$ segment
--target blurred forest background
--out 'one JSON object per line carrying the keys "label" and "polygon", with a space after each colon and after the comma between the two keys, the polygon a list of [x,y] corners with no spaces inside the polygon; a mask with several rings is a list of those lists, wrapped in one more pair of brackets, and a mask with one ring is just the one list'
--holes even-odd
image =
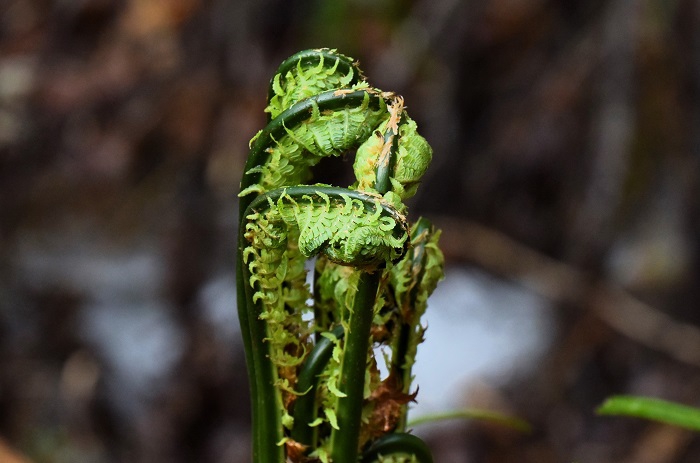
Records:
{"label": "blurred forest background", "polygon": [[[0,462],[31,462],[248,462],[250,437],[247,380],[235,313],[234,282],[236,195],[249,140],[264,124],[266,86],[278,64],[293,52],[310,47],[332,47],[359,60],[372,85],[402,94],[422,133],[434,147],[434,162],[411,206],[411,213],[430,216],[444,231],[443,245],[449,267],[477,269],[543,297],[553,305],[554,341],[533,367],[504,384],[465,391],[466,403],[516,414],[534,425],[528,436],[490,424],[455,422],[421,431],[440,462],[603,463],[698,463],[700,440],[688,432],[636,420],[595,416],[594,410],[609,394],[646,394],[700,406],[700,203],[700,1],[694,0],[361,0],[335,1],[229,0],[3,0],[0,6]],[[444,357],[469,357],[471,352],[444,352]]]}

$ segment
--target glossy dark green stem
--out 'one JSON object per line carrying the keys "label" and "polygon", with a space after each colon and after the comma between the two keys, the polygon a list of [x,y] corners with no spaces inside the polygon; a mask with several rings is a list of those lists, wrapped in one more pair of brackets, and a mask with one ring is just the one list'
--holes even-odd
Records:
{"label": "glossy dark green stem", "polygon": [[362,456],[361,463],[373,463],[378,462],[380,456],[387,456],[393,454],[400,454],[413,455],[419,463],[433,463],[432,455],[426,444],[419,437],[406,433],[395,433],[388,434],[380,438],[372,444],[368,450]]}
{"label": "glossy dark green stem", "polygon": [[[249,203],[248,210],[245,214],[246,216],[255,211],[262,211],[269,208],[269,201],[276,202],[284,195],[302,201],[304,197],[321,199],[323,194],[329,198],[331,202],[345,203],[344,196],[352,200],[356,200],[362,202],[367,209],[373,211],[377,204],[382,209],[381,213],[390,217],[395,221],[396,225],[394,232],[397,238],[401,238],[407,231],[406,219],[398,213],[392,206],[385,202],[377,202],[377,197],[357,190],[352,190],[345,188],[322,185],[299,185],[287,187],[277,188],[257,197]],[[245,225],[242,225],[241,231],[243,231]],[[408,240],[406,240],[406,246],[408,246]],[[245,215],[244,218],[242,222],[245,222]]]}
{"label": "glossy dark green stem", "polygon": [[385,144],[389,143],[391,146],[386,159],[379,158],[376,173],[375,189],[382,195],[386,194],[391,188],[391,184],[390,179],[394,172],[396,160],[398,154],[400,134],[399,133],[395,133],[391,127],[387,127],[387,129],[383,136],[383,140]]}
{"label": "glossy dark green stem", "polygon": [[349,319],[349,330],[346,334],[345,338],[346,345],[342,362],[339,388],[346,396],[338,399],[336,411],[338,425],[339,429],[334,429],[331,433],[331,455],[333,463],[356,463],[358,458],[358,447],[363,400],[365,372],[367,365],[367,359],[370,342],[370,331],[373,318],[373,309],[377,293],[381,272],[377,270],[373,273],[361,272],[357,292],[354,299],[353,309]]}
{"label": "glossy dark green stem", "polygon": [[[426,253],[425,248],[433,228],[430,221],[421,217],[412,227],[410,238],[411,244],[409,254],[411,261],[411,266],[414,277],[413,285],[409,293],[409,310],[400,306],[401,322],[396,342],[393,349],[391,370],[400,380],[403,393],[409,393],[408,389],[411,381],[411,368],[407,368],[405,361],[417,325],[420,321],[415,319],[415,314],[414,310],[424,274]],[[397,431],[404,431],[406,426],[407,412],[407,406],[403,406],[397,425]]]}
{"label": "glossy dark green stem", "polygon": [[[259,447],[257,431],[260,428],[255,425],[258,404],[255,399],[258,395],[257,389],[256,370],[252,349],[248,346],[252,346],[250,327],[250,323],[247,311],[248,310],[245,290],[244,289],[245,283],[242,259],[240,255],[242,249],[239,244],[236,268],[237,300],[237,309],[242,336],[245,349],[245,354],[252,410],[253,447],[254,451]],[[253,461],[257,461],[255,455],[253,455]]]}
{"label": "glossy dark green stem", "polygon": [[[321,337],[318,341],[309,355],[299,373],[296,387],[296,391],[301,394],[294,403],[294,425],[291,435],[292,439],[306,446],[310,446],[317,442],[318,428],[309,426],[309,424],[316,419],[318,407],[316,393],[319,377],[331,358],[336,342],[326,337]],[[342,339],[344,335],[343,326],[338,326],[331,333],[337,339]]]}
{"label": "glossy dark green stem", "polygon": [[[329,329],[335,321],[332,316],[326,308],[322,307],[320,292],[321,292],[319,288],[315,286],[314,293],[314,322],[316,327],[315,342],[319,342],[322,338],[321,333]],[[316,267],[314,270],[314,278],[313,276],[314,285],[317,285],[321,275]]]}

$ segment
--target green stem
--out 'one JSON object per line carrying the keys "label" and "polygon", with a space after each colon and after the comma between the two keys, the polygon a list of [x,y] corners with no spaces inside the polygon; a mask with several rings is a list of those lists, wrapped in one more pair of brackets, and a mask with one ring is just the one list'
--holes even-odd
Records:
{"label": "green stem", "polygon": [[[291,435],[292,439],[306,446],[310,446],[317,442],[317,427],[312,427],[308,425],[316,418],[317,408],[316,392],[319,377],[330,360],[335,345],[334,341],[326,337],[321,337],[309,355],[299,373],[296,387],[296,391],[301,394],[294,403],[294,425]],[[342,326],[338,326],[331,332],[336,339],[340,339],[345,335]]]}
{"label": "green stem", "polygon": [[[251,409],[252,421],[255,421],[256,411],[258,404],[255,399],[258,395],[257,390],[257,385],[254,359],[251,348],[252,344],[251,336],[250,323],[248,317],[246,295],[245,297],[242,257],[240,256],[242,249],[239,245],[236,269],[237,297],[237,308],[243,341],[245,348],[245,356],[248,375],[252,410]],[[258,441],[258,437],[254,430],[258,429],[253,425],[254,434],[253,437],[253,447],[257,448],[256,442]]]}
{"label": "green stem", "polygon": [[433,463],[432,455],[428,447],[421,439],[414,435],[405,433],[392,433],[384,436],[373,443],[367,451],[363,454],[361,463],[373,463],[379,461],[380,456],[387,456],[393,454],[413,455],[419,463]]}
{"label": "green stem", "polygon": [[384,134],[383,139],[385,144],[391,144],[388,155],[385,159],[380,158],[377,165],[375,188],[382,195],[387,193],[391,188],[390,177],[394,172],[396,160],[399,140],[399,134],[394,132],[390,127]]}
{"label": "green stem", "polygon": [[[274,365],[269,361],[269,343],[264,341],[267,336],[265,322],[256,316],[249,316],[260,313],[260,309],[252,301],[253,289],[249,283],[250,273],[248,268],[242,261],[242,256],[239,255],[237,268],[238,292],[238,308],[243,338],[246,348],[246,359],[251,388],[253,443],[253,461],[257,463],[279,463],[284,461],[284,448],[278,444],[282,438],[282,426],[278,411],[280,407],[280,399],[274,385],[277,376]],[[239,253],[245,246],[244,230],[246,221],[242,221],[239,231]]]}
{"label": "green stem", "polygon": [[[412,365],[407,360],[409,350],[417,344],[416,326],[420,323],[420,314],[416,314],[417,301],[424,274],[426,253],[425,247],[432,229],[431,223],[426,219],[421,217],[412,227],[410,238],[410,252],[405,258],[410,256],[412,273],[414,277],[413,286],[409,293],[409,311],[404,307],[399,308],[401,315],[401,322],[398,335],[393,349],[391,370],[400,380],[403,393],[407,393],[411,383]],[[396,430],[401,431],[406,430],[407,412],[408,406],[404,404],[401,408]]]}
{"label": "green stem", "polygon": [[246,288],[249,287],[249,273],[243,261],[243,251],[246,247],[244,236],[246,210],[251,201],[244,198],[239,198],[239,219],[238,242],[236,269],[237,299],[237,309],[244,347],[251,402],[252,453],[254,462],[258,462],[259,454],[265,430],[259,426],[258,421],[263,405],[260,399],[259,380],[256,365],[257,357],[254,353],[253,327],[248,305],[249,301]]}
{"label": "green stem", "polygon": [[313,294],[314,298],[314,321],[316,329],[314,338],[316,343],[320,342],[323,339],[321,335],[324,331],[328,331],[334,322],[330,313],[324,308],[322,308],[321,297],[321,290],[318,286],[318,282],[321,277],[321,274],[316,266],[314,270],[313,280],[314,288]]}
{"label": "green stem", "polygon": [[[397,238],[408,232],[405,217],[398,213],[392,205],[384,201],[379,201],[376,195],[369,194],[362,191],[332,186],[320,185],[297,185],[286,187],[276,188],[256,197],[248,203],[248,209],[242,217],[242,221],[241,231],[244,231],[245,223],[245,217],[254,211],[260,211],[269,208],[269,201],[276,202],[284,195],[297,199],[301,199],[305,196],[317,198],[323,195],[329,197],[331,201],[336,201],[342,203],[346,202],[343,197],[362,202],[366,208],[373,210],[377,204],[382,210],[382,214],[391,217],[397,224],[395,231]],[[408,239],[405,244],[408,246]]]}
{"label": "green stem", "polygon": [[375,273],[362,272],[358,284],[358,289],[354,299],[353,308],[349,321],[349,328],[346,334],[344,355],[342,362],[339,388],[346,396],[338,399],[336,411],[339,429],[333,429],[331,433],[331,455],[333,463],[356,463],[358,458],[358,445],[360,431],[362,407],[364,398],[364,383],[370,339],[370,331],[373,318],[373,310],[379,284],[381,273],[378,269]]}

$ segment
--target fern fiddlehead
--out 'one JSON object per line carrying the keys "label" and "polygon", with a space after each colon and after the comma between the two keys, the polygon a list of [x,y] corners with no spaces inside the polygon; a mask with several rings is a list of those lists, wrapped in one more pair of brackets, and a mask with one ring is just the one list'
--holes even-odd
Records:
{"label": "fern fiddlehead", "polygon": [[[251,140],[251,150],[241,182],[239,252],[237,265],[238,307],[251,386],[253,417],[253,458],[256,463],[315,461],[345,463],[361,461],[401,461],[406,456],[418,461],[430,461],[429,453],[416,437],[403,432],[406,408],[413,395],[409,391],[415,347],[422,338],[420,319],[427,299],[442,271],[442,258],[436,246],[437,235],[423,218],[409,234],[404,201],[413,195],[431,157],[431,149],[407,114],[401,97],[370,87],[354,61],[330,49],[303,51],[283,62],[270,83],[267,126]],[[356,148],[354,167],[356,182],[348,188],[304,184],[311,180],[311,170],[323,157],[338,156]],[[371,348],[382,344],[392,350],[389,378],[381,379]],[[306,283],[305,260],[318,255],[313,293]]]}

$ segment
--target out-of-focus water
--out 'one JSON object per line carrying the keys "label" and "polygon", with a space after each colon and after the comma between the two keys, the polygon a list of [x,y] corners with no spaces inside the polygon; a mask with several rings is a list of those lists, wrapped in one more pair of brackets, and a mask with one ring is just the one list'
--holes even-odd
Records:
{"label": "out-of-focus water", "polygon": [[[479,270],[451,266],[430,300],[424,323],[428,326],[425,342],[420,345],[414,370],[419,391],[418,402],[412,409],[411,416],[449,410],[463,405],[464,391],[471,381],[485,379],[495,385],[502,384],[514,375],[527,371],[544,353],[555,334],[550,305],[547,301],[516,285],[493,277]],[[229,283],[234,277],[228,276],[213,280],[204,290],[208,304],[204,304],[208,315],[221,336],[230,340],[239,337],[235,304],[235,290]]]}
{"label": "out-of-focus water", "polygon": [[137,416],[150,401],[158,395],[183,352],[185,339],[181,328],[172,317],[172,311],[162,294],[166,273],[164,260],[157,243],[144,243],[126,248],[118,248],[103,242],[94,234],[81,235],[81,239],[65,239],[57,233],[52,239],[33,239],[29,236],[17,247],[16,264],[19,275],[30,287],[44,291],[56,288],[82,295],[82,303],[76,322],[77,336],[92,349],[103,366],[102,379],[115,408],[127,418]]}
{"label": "out-of-focus water", "polygon": [[447,411],[464,405],[464,391],[471,381],[485,380],[496,386],[503,383],[513,376],[527,371],[544,353],[554,336],[551,309],[548,302],[518,286],[491,276],[479,270],[452,267],[447,269],[446,276],[430,299],[424,322],[428,327],[424,343],[419,346],[414,372],[416,377],[415,382],[419,387],[418,402],[412,409],[410,416]]}
{"label": "out-of-focus water", "polygon": [[[184,336],[161,294],[165,278],[165,267],[162,254],[155,245],[118,251],[84,239],[80,245],[70,248],[54,243],[28,243],[18,249],[17,266],[31,284],[39,286],[54,284],[80,292],[86,297],[79,316],[80,336],[92,346],[106,365],[103,380],[120,412],[132,417],[159,392],[159,387],[176,366],[183,352]],[[420,391],[411,416],[453,409],[463,404],[465,387],[473,380],[484,379],[497,385],[513,375],[528,369],[546,349],[553,335],[550,308],[546,302],[524,289],[474,269],[451,267],[430,300],[424,321],[427,325],[426,341],[420,346],[414,371]],[[219,339],[233,348],[242,348],[237,318],[234,275],[228,270],[216,275],[201,289],[199,300],[204,320],[210,323]]]}

